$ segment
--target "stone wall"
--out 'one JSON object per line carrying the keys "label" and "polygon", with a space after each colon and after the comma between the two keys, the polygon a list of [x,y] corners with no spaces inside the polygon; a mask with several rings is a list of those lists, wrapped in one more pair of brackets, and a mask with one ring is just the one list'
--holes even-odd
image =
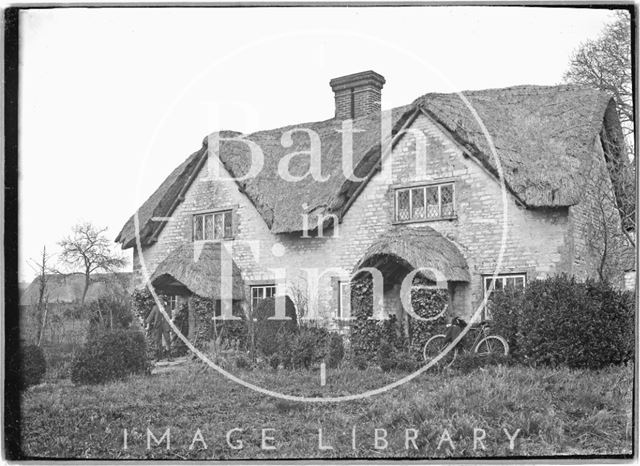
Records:
{"label": "stone wall", "polygon": [[605,157],[601,140],[599,135],[593,142],[592,160],[583,162],[584,166],[580,183],[582,189],[580,203],[570,208],[570,221],[574,239],[573,272],[576,277],[583,280],[587,278],[599,278],[601,269],[603,276],[619,286],[623,286],[625,261],[625,254],[626,240],[623,235],[620,216],[614,205],[614,197],[613,186],[605,165]]}

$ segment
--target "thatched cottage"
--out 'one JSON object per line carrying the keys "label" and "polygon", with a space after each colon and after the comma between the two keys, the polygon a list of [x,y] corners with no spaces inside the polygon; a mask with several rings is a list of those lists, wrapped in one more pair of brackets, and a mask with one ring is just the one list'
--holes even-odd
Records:
{"label": "thatched cottage", "polygon": [[[142,287],[148,277],[160,291],[170,294],[196,295],[220,299],[220,274],[233,276],[233,298],[250,306],[273,294],[288,294],[327,322],[340,322],[349,316],[349,274],[362,267],[375,267],[383,273],[385,312],[400,313],[399,291],[403,277],[420,266],[440,270],[450,294],[450,310],[466,317],[482,302],[494,273],[498,273],[494,287],[525,286],[530,280],[564,272],[583,278],[595,276],[599,261],[592,244],[594,213],[613,189],[606,162],[621,160],[622,137],[613,99],[601,91],[573,86],[520,86],[463,93],[469,107],[458,94],[424,94],[408,105],[381,112],[381,91],[385,81],[378,73],[368,71],[331,80],[335,98],[335,116],[328,120],[300,124],[244,135],[231,131],[216,133],[204,140],[202,147],[177,167],[138,210],[139,238],[133,215],[116,238],[123,248],[133,248],[134,271]],[[252,145],[260,148],[265,159],[262,169],[249,177]],[[314,144],[320,149],[321,171],[311,176],[308,152]],[[352,148],[354,177],[346,177],[343,168],[344,154]],[[232,265],[222,272],[219,258],[228,251],[223,245],[231,247]],[[277,167],[285,164],[294,180],[282,178]],[[485,135],[485,127],[495,148],[495,155]],[[346,138],[345,122],[354,129]],[[219,150],[210,149],[211,140],[217,141]],[[499,262],[505,227],[503,256]]]}

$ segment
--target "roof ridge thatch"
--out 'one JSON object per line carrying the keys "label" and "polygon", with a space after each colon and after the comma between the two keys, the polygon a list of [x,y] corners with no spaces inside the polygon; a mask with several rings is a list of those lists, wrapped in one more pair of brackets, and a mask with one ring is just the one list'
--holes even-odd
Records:
{"label": "roof ridge thatch", "polygon": [[[569,84],[554,86],[521,85],[498,89],[461,91],[479,115],[490,134],[502,167],[506,184],[511,193],[527,207],[553,207],[568,206],[578,203],[581,197],[581,166],[603,126],[604,117],[613,99],[607,93],[582,86]],[[360,192],[362,185],[345,179],[341,169],[341,120],[333,118],[325,120],[281,126],[277,128],[245,134],[229,131],[224,134],[241,136],[258,144],[266,157],[263,171],[254,178],[238,182],[239,189],[250,199],[273,233],[296,232],[302,230],[302,216],[310,210],[309,225],[315,225],[319,216],[331,214],[343,215],[350,198]],[[427,93],[414,100],[411,104],[390,109],[395,132],[417,108],[421,109],[488,170],[497,177],[498,171],[491,149],[481,128],[457,93]],[[201,149],[187,159],[167,178],[138,211],[141,226],[140,235],[143,244],[150,244],[165,223],[152,221],[154,217],[168,216],[180,199],[181,187],[190,182],[207,152],[207,137]],[[308,128],[317,132],[321,141],[323,175],[330,176],[328,181],[320,183],[308,178],[291,184],[277,177],[277,162],[286,155],[309,149],[309,137],[302,132],[294,132],[292,147],[284,148],[280,143],[283,133],[298,128]],[[354,119],[353,127],[364,131],[353,134],[354,164],[357,176],[364,177],[379,165],[380,151],[380,122],[379,113]],[[223,139],[220,144],[220,159],[232,176],[239,177],[247,172],[249,156],[245,143]],[[135,245],[135,234],[132,216],[116,239],[125,248]],[[301,157],[294,157],[290,164],[293,175],[306,173],[309,164]]]}

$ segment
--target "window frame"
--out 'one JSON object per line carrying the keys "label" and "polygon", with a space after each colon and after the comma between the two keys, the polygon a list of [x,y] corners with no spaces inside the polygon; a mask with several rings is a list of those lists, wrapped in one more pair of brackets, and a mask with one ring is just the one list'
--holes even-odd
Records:
{"label": "window frame", "polygon": [[[429,183],[401,186],[394,188],[394,222],[399,224],[436,221],[443,220],[448,220],[457,218],[456,200],[456,183],[452,180],[435,183]],[[427,196],[427,189],[437,187],[438,197],[438,209],[439,215],[435,217],[428,217]],[[422,189],[423,195],[424,217],[420,218],[413,217],[413,191],[417,189]],[[452,213],[446,216],[442,215],[442,188],[450,185],[452,192]],[[399,219],[399,195],[404,192],[408,192],[408,198],[409,218],[405,220]]]}
{"label": "window frame", "polygon": [[168,295],[168,306],[169,310],[173,312],[177,309],[178,305],[178,295],[173,294],[175,295]]}
{"label": "window frame", "polygon": [[[504,274],[497,274],[495,277],[496,281],[500,280],[502,282],[502,286],[499,290],[494,287],[493,292],[500,291],[504,290],[506,285],[506,279],[511,278],[517,279],[518,278],[523,278],[523,288],[526,288],[527,284],[527,273],[506,273]],[[494,279],[494,275],[492,274],[490,275],[483,275],[483,296],[486,296],[489,290],[487,283],[492,281]]]}
{"label": "window frame", "polygon": [[[350,300],[347,305],[346,300],[343,300],[343,287],[345,286],[349,288],[349,298],[350,296],[350,292],[351,282],[348,280],[338,280],[337,284],[338,298],[335,320],[346,321],[351,320],[351,311]],[[345,312],[347,309],[348,313]]]}
{"label": "window frame", "polygon": [[[230,240],[234,240],[234,209],[230,208],[226,208],[222,209],[196,212],[192,213],[192,221],[191,225],[192,231],[192,242],[203,241],[207,241],[216,242]],[[215,224],[216,216],[222,216],[222,236],[218,238],[215,238]],[[206,229],[206,221],[207,217],[211,217],[211,229],[213,238],[208,239],[205,237]],[[196,224],[198,218],[202,218],[201,225],[201,233],[202,239],[196,239]],[[225,218],[228,213],[230,225],[229,228],[229,233],[227,236],[227,229],[225,226]]]}
{"label": "window frame", "polygon": [[[265,299],[277,296],[277,287],[275,283],[265,283],[261,284],[250,285],[249,287],[250,301],[251,311],[253,315],[254,309],[254,289],[263,289],[262,297],[257,297],[258,300]],[[273,288],[273,294],[270,296],[266,296],[266,288]]]}

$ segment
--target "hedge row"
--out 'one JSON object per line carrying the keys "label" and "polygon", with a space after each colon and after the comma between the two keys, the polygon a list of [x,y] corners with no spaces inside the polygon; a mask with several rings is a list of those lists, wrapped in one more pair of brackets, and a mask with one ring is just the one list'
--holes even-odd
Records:
{"label": "hedge row", "polygon": [[510,346],[511,355],[515,360],[529,364],[555,366],[562,365],[574,368],[589,368],[596,369],[611,365],[622,364],[632,359],[634,347],[634,297],[632,293],[615,288],[608,283],[589,280],[581,283],[564,274],[546,279],[530,282],[524,290],[511,289],[492,294],[490,303],[493,320],[493,331],[507,339]]}

